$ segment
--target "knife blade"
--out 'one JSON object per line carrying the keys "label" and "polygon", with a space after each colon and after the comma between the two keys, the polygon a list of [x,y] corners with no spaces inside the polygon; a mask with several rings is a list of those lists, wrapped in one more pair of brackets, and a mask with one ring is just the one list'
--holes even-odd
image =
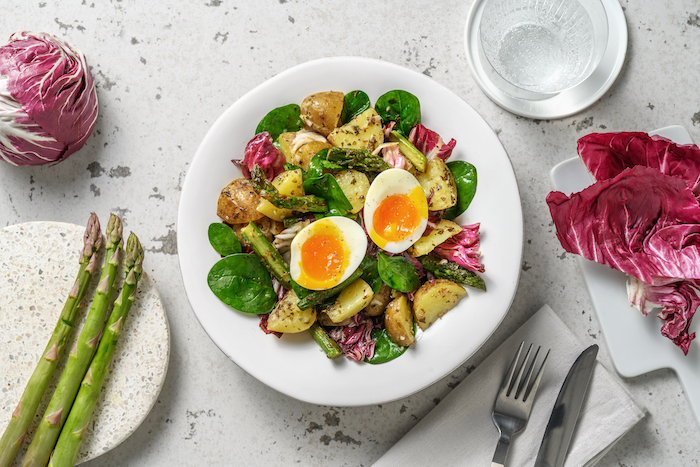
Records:
{"label": "knife blade", "polygon": [[570,369],[565,379],[556,401],[546,428],[541,446],[534,467],[562,467],[565,459],[578,417],[595,365],[599,345],[594,344],[583,351],[577,358]]}

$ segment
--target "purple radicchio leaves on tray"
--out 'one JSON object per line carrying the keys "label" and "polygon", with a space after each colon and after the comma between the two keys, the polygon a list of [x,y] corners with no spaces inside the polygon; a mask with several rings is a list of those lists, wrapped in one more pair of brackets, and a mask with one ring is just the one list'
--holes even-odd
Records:
{"label": "purple radicchio leaves on tray", "polygon": [[566,251],[606,265],[636,277],[649,284],[660,285],[682,279],[700,278],[700,207],[693,194],[682,180],[662,174],[657,170],[641,166],[625,170],[614,178],[597,182],[584,190],[569,197],[560,192],[553,192],[548,195],[547,200],[560,242]]}
{"label": "purple radicchio leaves on tray", "polygon": [[665,321],[660,333],[668,338],[686,354],[696,333],[689,333],[690,324],[700,302],[700,205],[686,181],[679,177],[662,174],[658,169],[639,165],[631,168],[624,168],[618,175],[597,182],[580,192],[567,196],[559,192],[549,193],[547,200],[560,242],[565,250],[608,266],[628,274],[628,296],[630,303],[640,309],[645,315],[653,308],[662,308],[659,317]]}
{"label": "purple radicchio leaves on tray", "polygon": [[696,332],[690,333],[689,328],[695,313],[700,303],[698,292],[700,288],[700,281],[692,280],[679,281],[663,285],[649,285],[632,276],[628,276],[627,287],[628,296],[630,303],[639,309],[645,316],[654,308],[661,308],[658,317],[665,321],[661,329],[661,334],[672,341],[687,355],[690,343],[696,336]]}
{"label": "purple radicchio leaves on tray", "polygon": [[693,144],[679,145],[663,137],[657,135],[651,136],[646,133],[638,132],[621,132],[619,133],[593,133],[580,138],[578,142],[578,152],[583,162],[596,180],[603,180],[615,177],[626,168],[642,165],[656,169],[662,173],[680,178],[686,182],[697,198],[700,198],[700,148]]}

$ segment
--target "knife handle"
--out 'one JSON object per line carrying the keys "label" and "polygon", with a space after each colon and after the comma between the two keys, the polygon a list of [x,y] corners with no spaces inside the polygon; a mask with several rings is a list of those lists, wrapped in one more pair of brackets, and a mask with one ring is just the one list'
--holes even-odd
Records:
{"label": "knife handle", "polygon": [[502,430],[498,441],[492,461],[491,467],[504,467],[505,462],[511,442],[512,433],[511,433],[506,430]]}

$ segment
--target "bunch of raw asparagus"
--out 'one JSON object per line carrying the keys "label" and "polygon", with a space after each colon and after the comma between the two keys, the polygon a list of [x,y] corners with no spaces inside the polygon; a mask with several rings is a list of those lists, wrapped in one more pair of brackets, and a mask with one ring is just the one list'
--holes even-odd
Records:
{"label": "bunch of raw asparagus", "polygon": [[[66,365],[57,387],[34,435],[23,462],[22,466],[73,466],[107,374],[125,320],[136,295],[137,285],[142,273],[143,250],[137,237],[132,232],[123,251],[122,224],[118,216],[111,214],[105,234],[105,257],[100,277],[88,315],[75,345],[70,351]],[[84,247],[80,256],[80,268],[74,285],[69,294],[49,342],[26,386],[21,398],[0,441],[0,467],[10,467],[25,439],[28,429],[52,375],[68,343],[91,278],[96,271],[98,255],[104,241],[97,216],[92,213],[84,237]],[[123,253],[125,277],[121,292],[116,299],[108,321],[106,316],[114,294],[114,283]]]}

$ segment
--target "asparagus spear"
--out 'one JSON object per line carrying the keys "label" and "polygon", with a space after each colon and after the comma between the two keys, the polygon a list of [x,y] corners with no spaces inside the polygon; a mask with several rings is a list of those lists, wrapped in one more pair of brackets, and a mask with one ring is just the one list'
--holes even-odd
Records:
{"label": "asparagus spear", "polygon": [[372,155],[369,151],[359,149],[343,148],[334,147],[329,149],[326,155],[327,160],[349,169],[355,169],[363,171],[376,172],[381,172],[392,167],[379,156]]}
{"label": "asparagus spear", "polygon": [[131,233],[127,241],[125,253],[125,279],[121,293],[115,302],[113,310],[108,321],[102,338],[86,374],[81,383],[80,388],[58,440],[48,466],[73,466],[106,377],[125,320],[135,298],[136,289],[142,273],[143,251],[137,236]]}
{"label": "asparagus spear", "polygon": [[69,293],[60,316],[45,350],[27,384],[20,400],[0,441],[0,467],[10,467],[23,442],[30,424],[55,368],[62,355],[67,341],[71,333],[79,308],[87,290],[92,274],[96,271],[98,251],[102,244],[102,237],[98,217],[92,212],[84,236],[84,247],[81,253],[79,271],[75,282]]}
{"label": "asparagus spear", "polygon": [[441,261],[435,258],[428,256],[422,256],[417,258],[420,262],[425,270],[432,272],[438,278],[445,279],[486,291],[486,286],[484,280],[476,273],[460,266],[456,263],[451,261]]}
{"label": "asparagus spear", "polygon": [[239,232],[244,239],[261,259],[270,272],[280,283],[287,290],[291,289],[291,282],[289,269],[276,248],[271,244],[254,223],[251,222]]}
{"label": "asparagus spear", "polygon": [[88,316],[75,346],[71,351],[63,374],[34,436],[22,463],[22,467],[45,467],[58,438],[61,428],[65,422],[80,385],[100,339],[113,293],[115,280],[123,244],[121,219],[112,213],[106,231],[106,252],[99,283]]}
{"label": "asparagus spear", "polygon": [[426,156],[421,153],[414,145],[410,143],[408,139],[395,130],[391,130],[390,140],[398,142],[400,151],[416,168],[420,172],[425,172],[427,165],[427,161]]}
{"label": "asparagus spear", "polygon": [[362,269],[358,268],[346,279],[338,285],[328,289],[315,291],[309,294],[300,300],[297,305],[301,309],[305,309],[315,307],[319,305],[330,298],[339,293],[357,279],[361,277],[363,273]]}
{"label": "asparagus spear", "polygon": [[341,348],[333,338],[326,332],[317,322],[313,324],[309,330],[316,341],[325,352],[327,357],[332,359],[338,357],[344,353]]}

